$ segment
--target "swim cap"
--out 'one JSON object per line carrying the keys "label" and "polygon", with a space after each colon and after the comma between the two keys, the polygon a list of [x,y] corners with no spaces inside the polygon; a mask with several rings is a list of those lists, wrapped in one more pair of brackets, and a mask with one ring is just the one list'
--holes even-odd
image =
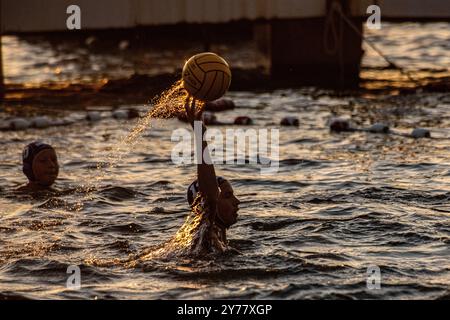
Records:
{"label": "swim cap", "polygon": [[35,157],[40,151],[47,149],[52,149],[53,151],[53,147],[47,144],[37,141],[36,141],[27,145],[24,149],[22,154],[23,168],[23,172],[27,177],[30,181],[35,181],[35,179],[32,168],[32,164]]}
{"label": "swim cap", "polygon": [[[199,184],[197,178],[196,180],[192,182],[189,186],[187,190],[187,198],[189,205],[192,205],[193,202],[198,193],[199,189]],[[220,187],[221,184],[227,180],[222,177],[218,176],[217,178],[216,176],[218,186]]]}

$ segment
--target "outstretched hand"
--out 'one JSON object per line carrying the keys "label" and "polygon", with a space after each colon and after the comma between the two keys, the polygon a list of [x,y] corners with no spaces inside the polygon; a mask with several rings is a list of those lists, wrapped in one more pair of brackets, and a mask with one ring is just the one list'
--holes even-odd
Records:
{"label": "outstretched hand", "polygon": [[[188,120],[192,127],[193,125],[194,127],[194,121],[199,120],[197,121],[201,121],[202,118],[203,108],[197,110],[196,103],[196,99],[189,95],[186,98],[185,102],[185,106],[186,114]],[[191,98],[192,98],[192,102],[190,103]]]}

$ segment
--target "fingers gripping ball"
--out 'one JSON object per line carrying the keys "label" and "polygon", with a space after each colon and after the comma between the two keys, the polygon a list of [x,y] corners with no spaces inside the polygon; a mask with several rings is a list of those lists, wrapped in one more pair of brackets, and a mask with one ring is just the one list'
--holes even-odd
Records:
{"label": "fingers gripping ball", "polygon": [[231,82],[231,72],[228,63],[222,58],[214,53],[206,52],[195,55],[188,60],[183,67],[182,76],[184,88],[194,97],[199,100],[208,101],[216,100],[225,94],[229,87]]}

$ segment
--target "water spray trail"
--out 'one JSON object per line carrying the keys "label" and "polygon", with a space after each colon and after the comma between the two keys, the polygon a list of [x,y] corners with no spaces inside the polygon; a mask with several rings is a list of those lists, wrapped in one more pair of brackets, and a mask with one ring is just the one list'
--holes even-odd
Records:
{"label": "water spray trail", "polygon": [[147,112],[145,116],[139,120],[137,124],[126,137],[121,140],[116,148],[108,154],[105,162],[98,162],[95,170],[90,170],[87,182],[79,187],[78,191],[85,193],[85,196],[76,203],[74,210],[78,211],[82,210],[84,203],[93,199],[93,192],[98,188],[99,184],[105,177],[110,169],[114,168],[122,159],[125,154],[128,153],[142,135],[145,129],[149,128],[151,120],[154,118],[166,119],[176,117],[179,113],[184,111],[184,101],[186,97],[186,92],[183,88],[182,81],[178,80],[171,88],[164,92],[153,101],[153,108]]}

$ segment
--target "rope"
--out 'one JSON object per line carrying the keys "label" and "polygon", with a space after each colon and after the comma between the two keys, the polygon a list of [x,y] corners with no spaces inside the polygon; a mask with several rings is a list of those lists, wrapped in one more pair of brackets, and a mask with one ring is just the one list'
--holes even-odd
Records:
{"label": "rope", "polygon": [[[331,7],[327,14],[325,22],[325,26],[323,42],[326,53],[330,55],[334,55],[338,52],[339,42],[340,35],[335,27],[336,24],[335,19],[335,12],[341,9],[340,4],[336,2],[332,2]],[[333,46],[330,45],[329,37],[330,31],[332,34],[332,42]],[[339,33],[342,33],[342,30],[339,30]]]}
{"label": "rope", "polygon": [[[360,36],[363,41],[381,57],[387,62],[388,68],[392,68],[397,70],[408,78],[412,83],[418,83],[418,80],[414,79],[406,70],[395,63],[388,57],[381,52],[371,41],[364,37],[364,33],[360,32],[353,22],[345,15],[342,9],[341,3],[337,1],[333,1],[331,4],[330,10],[327,15],[325,23],[324,42],[325,53],[332,55],[339,54],[339,60],[341,71],[341,79],[343,75],[343,55],[342,41],[343,31],[342,21],[345,21],[354,32]],[[334,48],[330,48],[328,40],[330,29],[333,33]],[[340,18],[339,31],[336,30],[335,25],[335,20],[334,16],[338,14]],[[340,45],[336,44],[339,40]]]}
{"label": "rope", "polygon": [[342,15],[343,20],[351,27],[351,29],[355,31],[370,48],[371,48],[388,63],[388,68],[393,68],[399,70],[401,74],[405,75],[411,82],[417,83],[418,81],[411,76],[409,72],[408,72],[398,65],[385,55],[370,41],[366,38],[364,36],[352,22],[349,18],[344,15]]}
{"label": "rope", "polygon": [[[341,5],[339,2],[333,1],[330,9],[326,16],[324,32],[323,43],[325,51],[328,55],[337,55],[338,59],[339,67],[339,72],[340,84],[341,88],[344,84],[345,78],[343,47],[343,34],[344,30],[343,19],[340,18],[343,14]],[[333,37],[330,40],[330,31]],[[330,42],[334,43],[331,47]],[[339,21],[335,20],[339,17]]]}

